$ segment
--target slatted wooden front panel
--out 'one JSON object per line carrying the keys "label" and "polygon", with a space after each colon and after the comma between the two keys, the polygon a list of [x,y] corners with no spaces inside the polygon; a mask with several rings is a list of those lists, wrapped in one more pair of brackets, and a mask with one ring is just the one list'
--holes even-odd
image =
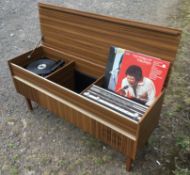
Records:
{"label": "slatted wooden front panel", "polygon": [[180,35],[180,31],[178,30],[160,27],[136,22],[109,17],[78,11],[56,6],[44,4],[39,4],[40,18],[41,28],[42,34],[44,38],[44,44],[63,51],[70,54],[77,56],[87,61],[101,65],[105,66],[109,49],[112,45],[139,52],[162,58],[168,60],[173,61],[175,57]]}
{"label": "slatted wooden front panel", "polygon": [[15,78],[15,83],[18,92],[26,96],[32,100],[36,102],[42,106],[48,109],[59,116],[64,118],[71,123],[94,136],[104,142],[110,145],[124,154],[124,155],[129,156],[134,159],[136,154],[135,140],[128,138],[120,133],[119,133],[108,127],[87,116],[83,113],[79,111],[72,108],[72,107],[60,102],[47,94],[41,92],[36,89],[25,84],[16,79]]}
{"label": "slatted wooden front panel", "polygon": [[[12,69],[13,77],[17,77],[22,79],[25,81],[30,82],[30,86],[36,86],[43,90],[44,90],[62,99],[67,103],[69,103],[69,105],[73,105],[82,110],[85,110],[92,114],[95,118],[103,120],[108,122],[129,133],[134,136],[136,135],[137,131],[137,123],[127,117],[125,117],[119,113],[115,113],[108,109],[96,103],[89,103],[89,100],[88,100],[84,97],[73,92],[63,87],[51,82],[47,80],[42,77],[36,75],[29,72],[26,72],[25,69],[19,67],[13,64],[11,65]],[[20,91],[21,94],[29,98],[30,93],[29,92],[24,94]]]}

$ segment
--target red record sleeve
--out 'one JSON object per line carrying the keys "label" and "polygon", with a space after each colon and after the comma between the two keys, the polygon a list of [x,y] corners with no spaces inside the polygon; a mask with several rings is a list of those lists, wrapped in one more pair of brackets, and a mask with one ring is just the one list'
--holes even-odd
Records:
{"label": "red record sleeve", "polygon": [[156,96],[158,96],[162,90],[170,65],[170,62],[163,60],[162,59],[139,53],[126,50],[125,51],[120,69],[118,76],[118,79],[115,90],[117,92],[121,87],[122,81],[126,76],[126,71],[131,65],[135,65],[140,67],[141,68],[143,77],[149,78],[154,83],[156,94]]}

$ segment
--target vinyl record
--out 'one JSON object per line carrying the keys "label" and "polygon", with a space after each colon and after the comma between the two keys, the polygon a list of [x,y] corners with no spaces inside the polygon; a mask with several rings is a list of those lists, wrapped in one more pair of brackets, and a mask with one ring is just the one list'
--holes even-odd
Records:
{"label": "vinyl record", "polygon": [[52,60],[46,57],[43,57],[39,59],[32,62],[28,65],[27,64],[26,69],[32,72],[42,76],[45,76],[49,74],[59,67],[63,65],[64,63],[65,62],[61,60],[57,61]]}

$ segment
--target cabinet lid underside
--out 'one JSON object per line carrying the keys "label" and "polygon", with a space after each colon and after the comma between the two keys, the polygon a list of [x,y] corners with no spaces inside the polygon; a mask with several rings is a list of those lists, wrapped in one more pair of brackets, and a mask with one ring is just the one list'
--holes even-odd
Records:
{"label": "cabinet lid underside", "polygon": [[39,7],[41,30],[43,37],[43,44],[50,47],[63,51],[66,53],[79,57],[88,61],[93,62],[102,66],[106,66],[108,54],[110,46],[116,46],[130,50],[139,52],[164,59],[173,62],[175,58],[180,38],[181,31],[179,30],[153,25],[111,17],[70,9],[64,7],[56,6],[48,4],[39,3]]}

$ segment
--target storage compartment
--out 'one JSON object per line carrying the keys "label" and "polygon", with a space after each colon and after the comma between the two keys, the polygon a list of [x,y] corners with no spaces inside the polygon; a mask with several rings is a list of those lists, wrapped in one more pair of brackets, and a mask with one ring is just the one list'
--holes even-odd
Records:
{"label": "storage compartment", "polygon": [[[116,112],[125,116],[127,117],[125,118],[131,119],[135,122],[137,122],[139,123],[142,119],[151,106],[147,106],[143,104],[136,102],[136,101],[120,95],[112,91],[105,88],[104,82],[105,76],[103,76],[101,77],[84,91],[83,92],[82,94],[87,98],[92,101],[98,103],[96,104],[100,104],[109,110],[113,110],[111,111]],[[156,98],[155,101],[157,100]]]}
{"label": "storage compartment", "polygon": [[74,87],[74,91],[78,92],[79,93],[80,93],[90,85],[94,82],[95,82],[96,79],[87,75],[83,74],[83,73],[76,70],[74,72],[74,82],[75,86]]}
{"label": "storage compartment", "polygon": [[82,72],[78,71],[75,67],[75,62],[71,62],[66,66],[65,66],[51,76],[48,77],[48,79],[54,82],[71,90],[77,93],[80,93],[94,82],[96,81],[96,78],[90,76],[85,74]]}
{"label": "storage compartment", "polygon": [[[47,78],[55,73],[60,70],[70,62],[67,58],[66,60],[63,55],[56,55],[56,53],[54,50],[52,54],[49,54],[49,52],[45,51],[45,49],[41,46],[24,54],[20,56],[19,56],[15,59],[11,60],[11,63],[16,65],[20,67],[25,69],[25,70],[35,74],[37,74],[27,69],[26,67],[32,63],[34,68],[34,63],[39,60],[42,59],[48,59],[53,62],[54,62],[53,66],[50,67],[53,67],[58,64],[59,64],[60,61],[62,61],[62,64],[61,64],[51,72],[46,75],[42,76],[45,78]],[[40,71],[40,69],[43,70],[43,66],[41,69],[39,66],[42,66],[46,64],[47,63],[43,64],[43,62],[38,64],[40,65],[35,67],[36,71],[37,69]],[[35,65],[37,65],[36,63]]]}

